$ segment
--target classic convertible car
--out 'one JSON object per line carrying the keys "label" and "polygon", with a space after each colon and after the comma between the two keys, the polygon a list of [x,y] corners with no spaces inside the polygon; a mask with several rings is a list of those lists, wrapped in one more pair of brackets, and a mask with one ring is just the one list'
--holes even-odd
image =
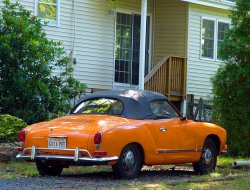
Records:
{"label": "classic convertible car", "polygon": [[34,124],[23,129],[19,132],[18,138],[22,143],[22,147],[19,149],[20,153],[17,158],[35,162],[40,175],[60,175],[63,169],[72,165],[112,165],[114,177],[130,179],[137,177],[143,165],[175,164],[180,163],[193,163],[194,173],[203,174],[214,171],[217,161],[217,156],[222,152],[226,150],[226,131],[222,128],[214,124],[191,121],[180,115],[164,95],[155,92],[135,90],[112,90],[94,93],[81,99],[71,111],[69,115],[49,121]]}

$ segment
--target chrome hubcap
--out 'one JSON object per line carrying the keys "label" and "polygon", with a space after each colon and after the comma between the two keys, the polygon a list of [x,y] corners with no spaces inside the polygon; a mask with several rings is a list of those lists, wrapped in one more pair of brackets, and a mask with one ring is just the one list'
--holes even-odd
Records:
{"label": "chrome hubcap", "polygon": [[210,165],[212,161],[213,156],[212,155],[212,151],[208,148],[204,150],[204,155],[203,153],[204,160],[206,165]]}
{"label": "chrome hubcap", "polygon": [[134,168],[135,158],[134,157],[134,153],[131,151],[127,151],[129,152],[126,152],[124,157],[124,161],[127,167],[131,169]]}

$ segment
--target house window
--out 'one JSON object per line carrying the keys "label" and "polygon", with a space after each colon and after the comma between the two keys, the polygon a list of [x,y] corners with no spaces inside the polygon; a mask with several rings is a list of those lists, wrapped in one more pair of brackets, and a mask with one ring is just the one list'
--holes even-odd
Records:
{"label": "house window", "polygon": [[221,54],[220,56],[219,50],[220,46],[224,40],[229,29],[229,25],[228,23],[218,22],[218,31],[217,46],[217,59],[221,59]]}
{"label": "house window", "polygon": [[116,35],[116,48],[115,55],[116,59],[115,64],[115,82],[122,83],[130,83],[131,77],[130,79],[131,66],[130,61],[131,63],[132,49],[132,15],[117,13]]}
{"label": "house window", "polygon": [[220,56],[219,50],[220,46],[224,40],[229,29],[229,23],[214,19],[202,19],[202,23],[201,38],[202,36],[201,43],[201,56],[202,58],[211,59],[221,59],[221,54]]}
{"label": "house window", "polygon": [[[141,16],[137,14],[133,14],[117,13],[116,18],[116,38],[115,61],[115,77],[114,82],[118,84],[133,85],[138,85],[139,79],[139,63],[140,41],[140,26]],[[147,19],[146,36],[146,41],[145,64],[145,75],[148,71],[147,69],[149,62],[149,50],[149,15]]]}
{"label": "house window", "polygon": [[48,21],[50,23],[58,23],[59,11],[59,0],[36,0],[36,14],[38,18]]}
{"label": "house window", "polygon": [[214,57],[214,39],[215,31],[215,22],[216,21],[212,20],[203,19],[202,30],[202,57],[206,58],[210,58],[213,59]]}

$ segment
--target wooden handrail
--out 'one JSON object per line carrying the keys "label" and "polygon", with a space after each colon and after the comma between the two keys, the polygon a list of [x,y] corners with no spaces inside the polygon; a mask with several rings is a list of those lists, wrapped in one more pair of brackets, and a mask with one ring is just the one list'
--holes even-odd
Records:
{"label": "wooden handrail", "polygon": [[170,56],[165,56],[162,60],[158,62],[156,66],[150,71],[146,77],[145,76],[144,83],[145,83],[155,74],[157,70],[159,70],[160,67],[168,60]]}
{"label": "wooden handrail", "polygon": [[144,80],[144,83],[146,83],[155,73],[170,57],[180,58],[182,59],[186,59],[186,57],[178,56],[166,55],[168,56],[166,56],[161,60],[157,63],[157,64],[147,75]]}
{"label": "wooden handrail", "polygon": [[144,83],[146,91],[147,90],[149,90],[162,93],[166,95],[167,95],[170,100],[183,100],[186,95],[186,76],[187,64],[187,60],[185,57],[171,56],[165,56],[153,69],[145,78],[145,83]]}

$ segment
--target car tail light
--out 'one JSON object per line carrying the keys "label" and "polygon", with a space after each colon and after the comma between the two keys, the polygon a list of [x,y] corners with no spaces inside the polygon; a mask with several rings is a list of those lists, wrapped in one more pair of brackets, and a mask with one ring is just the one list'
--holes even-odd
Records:
{"label": "car tail light", "polygon": [[19,152],[23,152],[24,149],[22,147],[18,147],[17,150]]}
{"label": "car tail light", "polygon": [[26,133],[24,129],[21,129],[23,130],[19,131],[18,135],[18,139],[20,142],[24,142],[25,140],[25,138],[26,134],[24,133]]}
{"label": "car tail light", "polygon": [[98,148],[101,143],[102,139],[102,133],[101,132],[97,132],[94,137],[94,143],[97,148]]}
{"label": "car tail light", "polygon": [[105,151],[95,151],[94,153],[94,157],[101,158],[99,157],[103,157],[107,155],[107,152]]}

